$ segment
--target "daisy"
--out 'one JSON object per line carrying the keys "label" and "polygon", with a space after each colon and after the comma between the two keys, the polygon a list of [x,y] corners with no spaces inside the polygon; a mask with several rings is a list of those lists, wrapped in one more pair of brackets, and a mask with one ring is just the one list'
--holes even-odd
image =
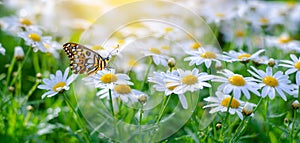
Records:
{"label": "daisy", "polygon": [[44,89],[49,91],[47,92],[42,95],[42,99],[44,99],[46,97],[51,97],[56,95],[57,94],[69,89],[69,85],[76,79],[78,75],[72,74],[68,79],[69,68],[67,68],[64,73],[63,75],[62,72],[63,71],[58,70],[57,72],[56,70],[56,75],[50,74],[50,79],[43,79],[44,85],[39,85],[38,88],[40,89]]}
{"label": "daisy", "polygon": [[2,45],[2,43],[0,43],[0,53],[3,55],[5,55],[6,50],[5,49]]}
{"label": "daisy", "polygon": [[240,61],[241,62],[248,62],[248,61],[253,59],[257,57],[263,52],[265,51],[262,49],[258,51],[253,54],[252,55],[243,51],[237,52],[232,50],[228,52],[222,52],[225,54],[224,57],[225,61],[230,62]]}
{"label": "daisy", "polygon": [[18,33],[16,32],[21,31],[21,28],[25,28],[26,29],[33,26],[33,22],[30,19],[26,18],[22,18],[14,16],[9,16],[11,17],[2,17],[0,20],[2,28],[1,26],[1,28],[6,31],[9,32],[14,33]]}
{"label": "daisy", "polygon": [[[143,95],[147,95],[146,94],[138,90],[132,89],[129,84],[118,84],[116,85],[115,85],[111,92],[112,96],[113,99],[118,98],[120,98],[123,102],[128,103],[133,103],[138,102],[138,100],[139,96]],[[109,98],[109,89],[107,88],[103,88],[103,89],[97,92],[96,95],[99,96],[100,99],[107,98]]]}
{"label": "daisy", "polygon": [[258,70],[251,66],[251,67],[253,71],[249,70],[247,71],[250,73],[255,77],[261,81],[258,82],[260,82],[259,84],[262,89],[262,91],[261,96],[264,98],[268,95],[270,99],[274,99],[275,97],[275,90],[282,98],[282,99],[286,101],[287,99],[284,93],[285,92],[290,95],[292,95],[293,86],[290,85],[291,81],[287,78],[290,78],[286,75],[284,75],[282,71],[278,71],[273,75],[271,67],[267,67],[266,72],[262,71],[263,70]]}
{"label": "daisy", "polygon": [[201,89],[203,89],[203,87],[211,87],[211,86],[207,81],[212,79],[212,76],[204,72],[200,72],[200,74],[198,69],[194,68],[192,71],[186,70],[188,71],[181,70],[183,69],[177,69],[178,75],[179,76],[169,75],[165,74],[164,82],[166,82],[166,85],[168,88],[175,87],[173,90],[173,93],[178,94],[182,94],[188,91],[194,92],[195,91]]}
{"label": "daisy", "polygon": [[[163,92],[167,96],[171,95],[171,94],[175,92],[173,90],[177,87],[175,86],[171,86],[167,87],[168,82],[165,82],[164,80],[168,74],[168,76],[180,77],[177,71],[172,71],[174,72],[166,72],[168,73],[160,72],[154,72],[152,77],[150,77],[149,76],[148,81],[154,83],[153,88],[158,91]],[[184,95],[185,94],[177,94],[180,102],[183,108],[186,109],[188,108],[188,106],[186,98]]]}
{"label": "daisy", "polygon": [[276,47],[286,52],[288,52],[292,50],[295,50],[299,52],[300,50],[298,47],[300,46],[300,41],[295,40],[291,38],[288,34],[284,33],[279,36],[267,36],[266,39],[266,43],[268,47]]}
{"label": "daisy", "polygon": [[222,83],[218,88],[219,91],[223,91],[226,94],[233,92],[234,97],[238,99],[240,99],[241,95],[242,92],[248,100],[249,98],[250,100],[250,95],[249,90],[258,96],[260,96],[259,91],[258,93],[259,85],[255,82],[259,82],[258,81],[251,77],[243,77],[243,76],[239,74],[235,74],[231,71],[226,69],[225,68],[223,72],[217,72],[223,75],[224,77],[219,76],[215,76],[213,80],[212,81],[218,82],[222,82]]}
{"label": "daisy", "polygon": [[95,85],[95,87],[100,88],[104,88],[113,89],[116,84],[127,84],[132,85],[133,83],[129,81],[130,79],[128,75],[124,74],[116,74],[114,69],[105,69],[97,72],[96,74],[83,78],[83,80],[87,82],[87,84]]}
{"label": "daisy", "polygon": [[[156,65],[160,65],[167,66],[167,60],[169,59],[169,55],[168,57],[167,53],[169,49],[167,48],[166,50],[166,47],[168,47],[166,42],[163,41],[159,42],[151,40],[147,40],[149,41],[145,41],[147,42],[141,45],[147,46],[146,45],[150,45],[150,46],[153,45],[153,47],[149,47],[149,46],[148,47],[147,49],[142,51],[142,52],[144,55],[145,56],[151,56],[153,60],[153,61]],[[156,43],[157,45],[154,44]]]}
{"label": "daisy", "polygon": [[205,63],[205,66],[208,68],[210,68],[212,62],[215,62],[216,64],[216,66],[221,66],[221,63],[219,59],[221,59],[221,55],[217,53],[214,47],[209,46],[204,48],[199,48],[197,51],[193,50],[186,51],[186,53],[191,56],[189,56],[185,58],[184,57],[184,61],[190,61],[189,66],[192,66],[193,64],[198,65],[202,65],[200,64]]}
{"label": "daisy", "polygon": [[293,54],[291,54],[290,57],[292,60],[293,61],[287,60],[282,60],[280,61],[284,64],[279,64],[279,66],[281,66],[289,68],[286,72],[285,70],[285,74],[287,74],[288,75],[296,72],[296,78],[295,76],[296,82],[297,83],[295,84],[300,85],[300,58],[298,58]]}
{"label": "daisy", "polygon": [[20,32],[19,31],[18,36],[24,39],[26,43],[26,45],[31,46],[34,48],[35,52],[39,50],[43,52],[47,52],[47,48],[45,46],[46,43],[50,43],[50,42],[52,38],[49,36],[42,36],[42,32],[40,30],[34,29],[35,30],[30,29],[32,30],[28,30],[24,32]]}
{"label": "daisy", "polygon": [[[244,105],[246,103],[233,97],[229,95],[227,95],[219,91],[217,91],[216,94],[217,97],[210,97],[204,98],[204,101],[211,102],[213,103],[203,106],[203,108],[207,108],[214,107],[208,112],[212,114],[220,111],[221,112],[227,112],[228,106],[229,106],[229,113],[233,115],[233,114],[237,114],[240,119],[242,120],[243,118],[242,110]],[[232,100],[230,106],[229,105],[229,104],[232,97]]]}

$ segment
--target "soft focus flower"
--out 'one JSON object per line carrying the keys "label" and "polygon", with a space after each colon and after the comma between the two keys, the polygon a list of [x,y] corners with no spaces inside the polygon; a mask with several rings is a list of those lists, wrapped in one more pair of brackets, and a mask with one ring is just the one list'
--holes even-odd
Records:
{"label": "soft focus flower", "polygon": [[241,93],[243,93],[247,99],[250,99],[250,95],[249,90],[258,96],[260,96],[260,94],[258,91],[259,87],[258,81],[251,77],[243,77],[243,76],[239,74],[235,74],[231,71],[226,69],[223,70],[225,71],[217,72],[223,75],[224,77],[219,76],[215,76],[213,80],[212,81],[218,82],[222,82],[222,83],[218,88],[219,91],[223,91],[226,94],[233,92],[234,99],[235,98],[240,99]]}
{"label": "soft focus flower", "polygon": [[289,68],[286,72],[285,70],[285,74],[290,75],[288,74],[296,73],[296,78],[295,76],[296,82],[297,83],[295,84],[300,85],[300,58],[298,58],[293,54],[291,54],[290,57],[292,60],[293,61],[286,60],[282,60],[280,61],[284,64],[279,64],[279,66],[281,66]]}
{"label": "soft focus flower", "polygon": [[82,79],[88,83],[86,84],[90,84],[93,85],[98,88],[104,88],[113,89],[116,84],[127,84],[132,85],[133,83],[129,81],[130,79],[128,75],[124,74],[115,73],[115,70],[113,69],[105,69],[97,72],[96,74],[84,78]]}
{"label": "soft focus flower", "polygon": [[257,106],[256,105],[252,103],[246,102],[246,103],[243,108],[242,111],[242,113],[246,116],[255,116],[251,113],[253,113],[253,108]]}
{"label": "soft focus flower", "polygon": [[68,79],[69,68],[68,67],[62,75],[62,71],[58,70],[57,72],[56,70],[56,75],[50,74],[50,79],[45,78],[43,79],[44,85],[39,85],[38,88],[40,89],[44,89],[49,91],[47,92],[42,95],[42,99],[44,99],[46,97],[50,97],[54,96],[59,93],[69,89],[69,85],[76,79],[78,75],[72,74]]}
{"label": "soft focus flower", "polygon": [[283,100],[287,101],[287,99],[284,93],[285,92],[290,95],[292,95],[293,86],[290,85],[291,81],[287,78],[290,78],[286,75],[284,75],[282,71],[278,71],[273,75],[271,67],[267,67],[266,72],[262,71],[263,70],[258,70],[251,66],[252,70],[248,70],[249,73],[261,81],[258,82],[260,82],[259,84],[262,89],[262,91],[261,96],[264,98],[268,95],[270,99],[274,99],[275,97],[275,90],[281,96]]}
{"label": "soft focus flower", "polygon": [[295,40],[287,34],[285,32],[284,34],[280,34],[282,35],[275,37],[277,36],[267,36],[266,39],[266,45],[269,47],[276,47],[280,49],[285,52],[290,52],[288,51],[297,50],[295,51],[300,52],[300,48],[299,50],[300,45],[300,41]]}
{"label": "soft focus flower", "polygon": [[5,49],[2,45],[2,43],[0,43],[0,53],[3,55],[5,55],[6,50]]}
{"label": "soft focus flower", "polygon": [[49,36],[42,36],[42,32],[40,30],[34,29],[35,30],[29,29],[31,30],[28,30],[24,32],[20,32],[19,31],[18,36],[24,39],[26,44],[26,45],[31,46],[33,47],[35,52],[39,50],[43,52],[47,52],[47,47],[46,49],[45,44],[50,43],[50,42],[52,38]]}
{"label": "soft focus flower", "polygon": [[216,52],[215,48],[208,46],[210,47],[207,47],[199,48],[197,51],[193,50],[186,51],[186,52],[189,56],[185,58],[184,57],[184,61],[190,61],[189,66],[192,66],[193,64],[197,65],[201,65],[203,62],[207,68],[211,68],[210,67],[213,61],[214,62],[215,62],[217,66],[221,66],[221,63],[219,59],[222,59],[222,56]]}
{"label": "soft focus flower", "polygon": [[[204,98],[204,101],[211,102],[213,103],[206,105],[202,107],[205,108],[214,107],[208,112],[212,114],[218,112],[226,112],[229,106],[229,113],[232,114],[237,114],[240,119],[243,119],[242,110],[242,109],[245,104],[245,102],[239,100],[229,95],[224,94],[221,92],[217,91],[216,94],[217,97],[210,97]],[[232,98],[231,104],[229,105],[231,99]]]}
{"label": "soft focus flower", "polygon": [[237,61],[244,62],[248,62],[249,60],[257,58],[262,52],[264,52],[263,48],[262,50],[260,50],[251,55],[252,54],[247,53],[243,51],[237,52],[232,50],[228,52],[224,52],[225,56],[226,55],[224,59],[226,59],[224,60],[230,62]]}
{"label": "soft focus flower", "polygon": [[151,47],[144,51],[143,52],[145,56],[151,56],[153,61],[156,65],[160,65],[167,66],[167,61],[169,58],[169,56],[167,56],[167,49],[163,49],[165,48],[161,46],[162,47]]}

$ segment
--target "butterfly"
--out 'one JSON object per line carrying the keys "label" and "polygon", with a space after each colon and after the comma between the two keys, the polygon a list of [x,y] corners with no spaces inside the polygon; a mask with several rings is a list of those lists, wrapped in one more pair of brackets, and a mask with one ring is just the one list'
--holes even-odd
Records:
{"label": "butterfly", "polygon": [[88,76],[92,74],[95,74],[97,71],[105,69],[107,65],[109,60],[109,56],[107,57],[103,57],[99,54],[92,50],[82,45],[75,43],[74,43],[68,42],[70,43],[65,43],[63,46],[65,52],[70,60],[70,67],[73,73],[78,74],[78,73],[81,74],[85,73]]}

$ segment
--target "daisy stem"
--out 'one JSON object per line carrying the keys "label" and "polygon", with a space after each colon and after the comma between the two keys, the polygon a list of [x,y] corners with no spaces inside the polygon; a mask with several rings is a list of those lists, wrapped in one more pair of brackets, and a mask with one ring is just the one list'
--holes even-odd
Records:
{"label": "daisy stem", "polygon": [[164,112],[169,102],[170,98],[171,95],[167,96],[165,96],[163,102],[162,106],[157,119],[156,122],[156,126],[158,124],[161,119]]}
{"label": "daisy stem", "polygon": [[[208,81],[211,86],[209,89],[209,95],[212,96],[213,96],[213,84],[211,80]],[[207,72],[210,76],[212,72],[210,68],[207,68]],[[200,92],[199,91],[199,93],[200,93]],[[199,97],[200,97],[200,96],[199,95]]]}
{"label": "daisy stem", "polygon": [[16,60],[17,59],[13,58],[9,67],[6,79],[6,83],[4,87],[3,92],[7,90],[10,80],[11,75],[14,65],[16,61]]}
{"label": "daisy stem", "polygon": [[293,138],[294,131],[294,127],[296,127],[294,125],[296,121],[297,117],[297,110],[295,110],[297,109],[293,110],[293,115],[294,113],[293,117],[292,126],[290,134],[290,142],[293,143],[294,136]]}
{"label": "daisy stem", "polygon": [[115,115],[114,112],[113,102],[111,89],[109,89],[109,94],[110,102],[110,106],[113,119]]}
{"label": "daisy stem", "polygon": [[75,119],[75,120],[77,123],[79,127],[79,128],[84,129],[84,135],[83,137],[85,141],[83,142],[89,142],[90,140],[89,135],[87,129],[85,125],[82,121],[83,120],[80,120],[84,118],[80,110],[76,110],[74,106],[72,105],[71,101],[65,93],[63,93],[63,96],[68,107],[71,108],[72,112],[76,114],[74,115],[76,115],[78,120]]}
{"label": "daisy stem", "polygon": [[148,75],[150,71],[152,64],[153,61],[151,57],[149,63],[149,64],[147,69],[145,75],[141,88],[141,90],[143,90],[146,82],[148,78]]}
{"label": "daisy stem", "polygon": [[240,123],[236,130],[235,131],[234,135],[233,136],[229,142],[230,142],[230,143],[235,141],[237,138],[238,140],[237,136],[238,138],[237,134],[238,136],[241,132],[241,128],[245,121],[245,119],[244,117],[241,123],[240,121]]}
{"label": "daisy stem", "polygon": [[18,91],[20,96],[21,96],[22,86],[22,69],[21,71],[22,67],[22,63],[20,61],[18,64],[18,70],[17,74],[18,78],[18,87],[19,91]]}
{"label": "daisy stem", "polygon": [[37,52],[33,52],[33,62],[34,68],[36,72],[36,73],[40,73],[40,69],[39,62],[38,53]]}
{"label": "daisy stem", "polygon": [[261,97],[256,107],[253,111],[254,114],[255,112],[261,104],[263,99],[263,97]]}
{"label": "daisy stem", "polygon": [[[232,103],[233,97],[232,95],[229,102],[229,103],[227,107],[225,118],[223,118],[222,124],[225,124],[227,119],[229,115],[229,111],[231,103]],[[225,126],[221,128],[221,138],[224,142],[224,137],[223,133]]]}
{"label": "daisy stem", "polygon": [[265,115],[266,129],[266,136],[269,137],[269,123],[268,112],[269,114],[268,108],[269,104],[269,100],[270,99],[266,98],[265,103]]}
{"label": "daisy stem", "polygon": [[142,121],[143,111],[144,113],[143,108],[143,104],[141,104],[141,106],[139,118],[139,131],[141,136],[141,140],[139,141],[143,141],[142,128]]}

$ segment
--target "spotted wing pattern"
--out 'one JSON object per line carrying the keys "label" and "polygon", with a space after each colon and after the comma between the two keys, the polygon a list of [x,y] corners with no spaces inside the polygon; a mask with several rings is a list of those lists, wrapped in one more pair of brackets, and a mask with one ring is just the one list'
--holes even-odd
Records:
{"label": "spotted wing pattern", "polygon": [[104,58],[94,51],[85,47],[85,46],[75,43],[67,43],[63,45],[63,47],[65,52],[68,56],[70,60],[70,67],[73,73],[78,74],[78,73],[81,74],[85,73],[88,75],[96,73],[96,72],[105,68],[107,63],[109,59],[108,58]]}

